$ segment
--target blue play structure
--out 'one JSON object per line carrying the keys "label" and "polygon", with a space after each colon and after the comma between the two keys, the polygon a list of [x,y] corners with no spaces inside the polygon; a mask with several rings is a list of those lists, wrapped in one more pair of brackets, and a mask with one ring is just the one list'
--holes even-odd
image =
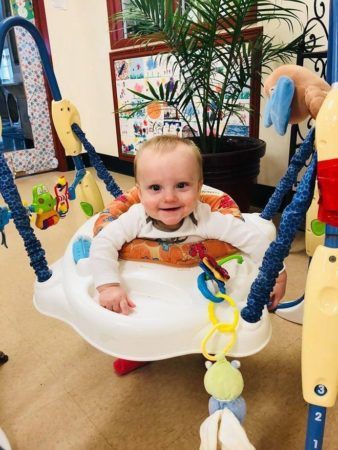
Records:
{"label": "blue play structure", "polygon": [[[26,209],[22,204],[20,197],[3,154],[0,152],[0,191],[10,211],[10,217],[14,222],[18,230],[24,241],[26,250],[31,261],[31,265],[35,272],[39,281],[45,281],[50,278],[51,274],[40,243],[35,236],[34,232],[30,225]],[[62,98],[54,72],[52,68],[47,49],[39,32],[33,24],[20,16],[7,18],[3,21],[0,28],[0,54],[2,54],[5,39],[7,34],[10,29],[17,26],[25,28],[31,35],[34,39],[37,46],[45,73],[51,92],[54,101],[60,101]],[[88,153],[91,164],[96,168],[98,176],[105,182],[108,191],[114,196],[119,196],[122,192],[104,166],[94,149],[86,139],[84,134],[78,125],[75,122],[72,127]],[[84,177],[86,172],[81,156],[77,155],[72,158],[76,169],[76,174],[74,182],[70,189],[70,193],[75,192],[76,187]]]}
{"label": "blue play structure", "polygon": [[[246,306],[241,311],[241,320],[250,324],[260,322],[265,309],[276,278],[283,267],[283,261],[288,254],[295,235],[312,200],[316,176],[317,156],[314,145],[316,131],[313,127],[292,160],[286,174],[280,182],[265,209],[261,214],[261,219],[270,220],[277,213],[284,197],[294,184],[301,169],[311,157],[311,161],[299,185],[291,203],[285,210],[282,216],[278,235],[267,251],[257,277],[251,287]],[[304,317],[303,370],[304,397],[309,404],[308,427],[306,439],[306,450],[321,449],[324,434],[326,407],[333,406],[338,386],[332,380],[338,373],[326,375],[327,355],[331,355],[330,350],[337,353],[338,327],[334,337],[326,334],[325,319],[330,320],[338,314],[338,307],[329,303],[334,300],[329,299],[324,312],[321,304],[322,298],[317,298],[317,305],[311,303],[311,312],[306,312]],[[8,208],[5,210],[0,208],[0,231],[2,231],[9,220],[13,220],[24,242],[27,253],[37,277],[38,283],[52,286],[52,278],[53,272],[46,261],[45,253],[30,224],[29,212],[23,205],[12,175],[2,152],[0,152],[0,192]],[[0,26],[0,55],[3,48],[5,38],[9,30],[14,27],[23,27],[32,35],[38,48],[45,73],[54,101],[62,101],[62,97],[54,74],[46,48],[39,32],[32,23],[20,17],[12,17],[3,21]],[[71,130],[82,144],[89,156],[90,163],[96,170],[98,175],[104,182],[108,190],[115,198],[123,193],[104,166],[94,148],[87,140],[77,121],[71,122]],[[327,74],[329,84],[338,83],[338,0],[331,0]],[[76,172],[75,179],[69,189],[71,200],[76,197],[75,190],[87,174],[80,154],[73,156]],[[338,228],[327,222],[326,229],[325,248],[330,249],[338,249]],[[76,265],[88,255],[89,241],[82,237],[78,246],[72,247]],[[316,342],[322,345],[325,352],[314,348],[316,371],[308,366],[307,354],[312,352],[311,343],[307,336],[309,327]],[[311,317],[318,307],[318,321],[322,326],[314,329]],[[286,306],[293,306],[303,301],[302,298]],[[332,254],[330,262],[335,264],[337,258]],[[315,264],[318,264],[318,257],[314,257]],[[317,373],[318,367],[324,371]]]}

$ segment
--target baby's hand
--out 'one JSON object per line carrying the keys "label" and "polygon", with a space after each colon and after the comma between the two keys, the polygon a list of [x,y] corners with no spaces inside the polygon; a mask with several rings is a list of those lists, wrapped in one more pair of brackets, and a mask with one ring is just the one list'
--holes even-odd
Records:
{"label": "baby's hand", "polygon": [[286,289],[287,275],[286,271],[284,269],[284,271],[280,273],[277,279],[274,287],[270,295],[270,301],[268,307],[269,310],[271,311],[275,310],[282,299],[284,297]]}
{"label": "baby's hand", "polygon": [[121,313],[125,315],[128,315],[136,305],[132,301],[128,296],[124,289],[119,285],[104,285],[97,288],[99,295],[99,301],[100,305],[107,309],[111,310],[117,313]]}

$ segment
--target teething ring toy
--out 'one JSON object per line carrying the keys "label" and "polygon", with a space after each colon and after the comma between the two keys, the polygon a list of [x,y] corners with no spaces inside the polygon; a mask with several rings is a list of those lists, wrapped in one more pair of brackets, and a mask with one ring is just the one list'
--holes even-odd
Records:
{"label": "teething ring toy", "polygon": [[226,354],[233,346],[235,342],[236,336],[236,329],[238,325],[239,319],[239,311],[236,306],[235,302],[229,295],[218,292],[215,296],[225,301],[233,308],[234,314],[234,318],[232,323],[220,322],[216,315],[215,310],[215,303],[210,301],[208,308],[209,318],[213,325],[213,327],[202,341],[201,349],[203,356],[207,359],[212,361],[216,361],[216,356],[209,354],[206,348],[207,343],[213,334],[217,331],[224,333],[231,333],[231,338],[223,350],[223,353]]}

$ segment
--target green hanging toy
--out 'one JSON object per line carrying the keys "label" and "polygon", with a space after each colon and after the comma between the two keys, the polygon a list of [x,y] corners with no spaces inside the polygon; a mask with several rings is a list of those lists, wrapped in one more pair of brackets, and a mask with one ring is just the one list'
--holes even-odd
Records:
{"label": "green hanging toy", "polygon": [[246,404],[244,399],[241,395],[244,387],[244,383],[242,375],[239,369],[240,365],[239,361],[235,360],[230,363],[223,353],[216,356],[216,361],[213,365],[210,361],[206,361],[207,371],[204,377],[204,385],[206,390],[211,396],[209,400],[209,415],[213,414],[216,410],[222,410],[226,408],[233,412],[233,413],[242,424],[246,414]]}
{"label": "green hanging toy", "polygon": [[56,199],[53,197],[44,184],[39,184],[34,186],[32,191],[33,197],[32,205],[30,206],[30,210],[36,214],[36,220],[35,225],[41,229],[45,229],[49,227],[58,223],[60,217],[55,209],[56,203]]}

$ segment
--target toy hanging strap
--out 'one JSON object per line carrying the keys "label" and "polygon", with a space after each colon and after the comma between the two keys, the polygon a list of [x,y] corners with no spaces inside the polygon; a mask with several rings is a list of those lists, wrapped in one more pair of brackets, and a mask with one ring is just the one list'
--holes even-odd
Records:
{"label": "toy hanging strap", "polygon": [[287,171],[278,184],[264,209],[260,215],[264,219],[271,220],[278,211],[285,196],[291,189],[297,180],[297,176],[300,171],[305,165],[306,162],[310,157],[314,150],[314,128],[312,128],[307,135],[300,147],[293,156]]}
{"label": "toy hanging strap", "polygon": [[36,237],[33,230],[30,225],[30,220],[25,207],[22,204],[20,196],[16,186],[11,172],[1,151],[0,153],[0,192],[11,211],[11,215],[18,231],[23,239],[26,251],[31,261],[31,265],[35,272],[39,282],[45,281],[49,279],[52,273],[49,269],[47,262],[45,258],[45,253],[41,246],[40,242]]}
{"label": "toy hanging strap", "polygon": [[97,154],[94,147],[90,143],[86,138],[85,134],[78,125],[74,123],[72,126],[73,131],[80,140],[89,156],[90,163],[96,169],[98,177],[103,180],[105,184],[108,191],[116,198],[123,194],[122,190],[119,187],[104,165],[100,158]]}
{"label": "toy hanging strap", "polygon": [[311,202],[313,195],[316,172],[317,156],[314,154],[311,162],[297,189],[292,201],[285,210],[282,216],[278,235],[275,241],[271,243],[263,258],[263,262],[258,275],[251,287],[247,302],[247,306],[242,309],[241,314],[244,320],[248,322],[254,323],[260,320],[264,306],[268,303],[270,293],[272,290],[280,270],[283,270],[283,261],[288,254],[296,233]]}

